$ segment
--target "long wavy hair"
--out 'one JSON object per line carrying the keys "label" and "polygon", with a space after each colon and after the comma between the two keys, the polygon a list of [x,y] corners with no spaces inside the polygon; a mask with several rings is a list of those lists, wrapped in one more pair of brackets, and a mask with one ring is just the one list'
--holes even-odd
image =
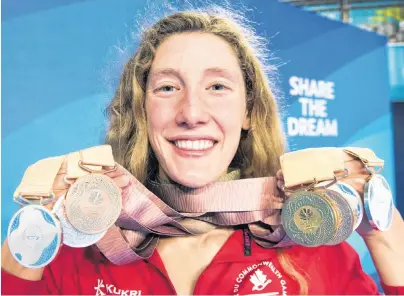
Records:
{"label": "long wavy hair", "polygon": [[[286,150],[286,142],[279,114],[279,106],[275,99],[274,90],[270,79],[275,72],[275,67],[268,64],[269,57],[265,38],[259,37],[242,14],[229,9],[214,5],[206,8],[186,10],[167,15],[143,30],[137,50],[125,65],[120,81],[113,99],[107,109],[107,114],[110,121],[105,141],[112,146],[115,159],[133,174],[137,179],[145,184],[158,171],[158,164],[148,140],[146,124],[147,120],[145,109],[146,89],[149,72],[157,49],[164,40],[175,34],[194,32],[210,33],[220,37],[230,45],[238,58],[245,82],[248,115],[250,120],[250,130],[242,132],[240,143],[231,166],[240,169],[242,178],[250,178],[274,175],[280,167],[279,158]],[[307,283],[304,277],[298,272],[285,250],[280,250],[278,254],[280,263],[285,271],[300,284],[300,294],[307,294]]]}

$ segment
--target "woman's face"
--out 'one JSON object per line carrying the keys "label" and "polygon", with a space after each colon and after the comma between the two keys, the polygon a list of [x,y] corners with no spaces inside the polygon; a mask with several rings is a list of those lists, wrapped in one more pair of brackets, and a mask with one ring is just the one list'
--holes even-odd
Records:
{"label": "woman's face", "polygon": [[248,129],[248,122],[246,108],[245,84],[238,60],[232,49],[224,40],[212,34],[194,33],[172,35],[162,43],[157,50],[148,79],[146,98],[146,108],[149,140],[160,165],[160,175],[167,177],[187,187],[201,187],[215,180],[226,172],[238,148],[242,128]]}

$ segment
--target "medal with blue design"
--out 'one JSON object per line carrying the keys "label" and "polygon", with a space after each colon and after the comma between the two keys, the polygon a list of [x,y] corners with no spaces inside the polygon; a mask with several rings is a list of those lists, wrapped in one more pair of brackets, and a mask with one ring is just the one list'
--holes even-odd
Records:
{"label": "medal with blue design", "polygon": [[25,267],[30,268],[41,268],[49,264],[57,255],[61,245],[62,237],[62,232],[60,224],[51,211],[41,206],[35,205],[27,205],[16,212],[10,222],[7,235],[7,242],[11,253],[15,260]]}
{"label": "medal with blue design", "polygon": [[11,253],[15,260],[25,267],[30,268],[40,268],[49,264],[56,256],[62,244],[62,229],[58,219],[46,206],[52,204],[56,199],[53,189],[53,183],[63,163],[64,157],[60,156],[40,160],[27,168],[21,182],[14,193],[14,201],[22,206],[14,215],[9,224],[7,235],[7,242]]}

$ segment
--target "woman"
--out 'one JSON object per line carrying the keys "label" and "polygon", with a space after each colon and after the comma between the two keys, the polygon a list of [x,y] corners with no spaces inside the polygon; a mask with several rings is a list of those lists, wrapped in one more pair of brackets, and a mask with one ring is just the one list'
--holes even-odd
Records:
{"label": "woman", "polygon": [[[286,150],[275,100],[266,78],[264,58],[260,40],[249,27],[223,10],[213,10],[182,12],[167,16],[146,30],[137,52],[128,62],[122,75],[119,87],[109,109],[111,120],[107,138],[119,163],[124,165],[110,175],[125,195],[132,177],[123,167],[145,185],[152,179],[193,188],[202,187],[212,182],[237,178],[253,178],[274,175],[279,171],[279,156]],[[214,226],[204,234],[181,237],[161,238],[153,255],[148,259],[121,266],[114,265],[101,257],[92,249],[74,249],[64,246],[56,259],[43,270],[30,270],[18,265],[10,254],[6,242],[2,249],[3,294],[110,294],[119,295],[164,294],[241,294],[245,295],[312,294],[378,294],[376,284],[362,270],[358,255],[347,243],[328,247],[306,248],[298,246],[282,249],[264,249],[252,241],[250,254],[244,255],[243,231],[230,228]],[[395,209],[395,218],[392,228],[387,232],[375,232],[365,220],[359,230],[372,255],[386,293],[397,294],[404,293],[404,240],[404,222]],[[62,196],[66,191],[62,169],[54,187],[58,196]],[[278,172],[279,187],[283,177]]]}

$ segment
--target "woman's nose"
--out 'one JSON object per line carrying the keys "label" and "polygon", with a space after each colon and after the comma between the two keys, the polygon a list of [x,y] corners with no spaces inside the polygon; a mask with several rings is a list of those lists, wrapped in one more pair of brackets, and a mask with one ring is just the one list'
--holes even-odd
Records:
{"label": "woman's nose", "polygon": [[205,124],[210,120],[210,116],[206,109],[205,105],[202,99],[196,95],[192,95],[192,97],[188,96],[182,99],[180,107],[177,114],[176,119],[177,124],[181,126],[194,127]]}

